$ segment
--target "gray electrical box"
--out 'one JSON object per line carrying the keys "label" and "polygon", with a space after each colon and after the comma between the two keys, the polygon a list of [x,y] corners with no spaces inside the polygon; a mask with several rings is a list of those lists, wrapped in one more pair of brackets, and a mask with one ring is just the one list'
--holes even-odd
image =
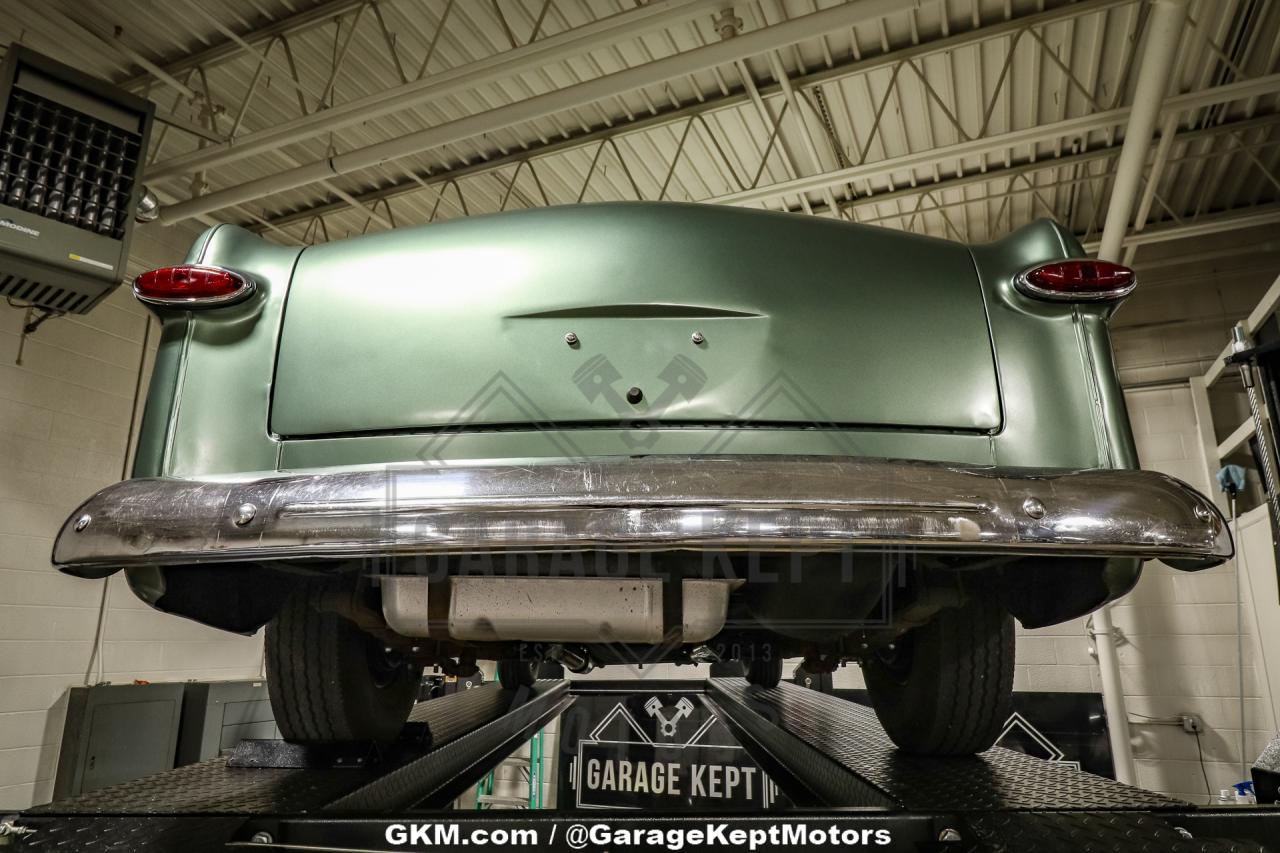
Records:
{"label": "gray electrical box", "polygon": [[173,768],[183,703],[184,684],[129,684],[73,688],[68,693],[68,706],[52,799],[57,800],[168,770]]}
{"label": "gray electrical box", "polygon": [[142,191],[140,178],[154,113],[153,103],[19,45],[11,45],[0,68],[0,295],[50,311],[64,313],[85,313],[120,283],[125,273],[136,207]]}
{"label": "gray electrical box", "polygon": [[191,682],[185,685],[184,705],[176,764],[180,766],[227,754],[243,739],[280,739],[280,733],[275,723],[265,682],[257,681]]}

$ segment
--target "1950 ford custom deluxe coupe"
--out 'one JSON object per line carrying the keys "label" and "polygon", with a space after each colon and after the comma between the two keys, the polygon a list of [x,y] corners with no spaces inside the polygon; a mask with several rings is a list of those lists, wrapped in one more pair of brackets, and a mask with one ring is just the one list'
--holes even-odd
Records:
{"label": "1950 ford custom deluxe coupe", "polygon": [[156,608],[234,632],[265,630],[269,687],[281,731],[291,740],[389,739],[402,727],[426,663],[460,673],[495,659],[504,684],[528,683],[539,660],[556,659],[572,669],[624,663],[741,661],[752,683],[773,687],[788,656],[815,672],[859,661],[881,722],[904,750],[955,755],[989,747],[1007,716],[1013,669],[1013,618],[1030,628],[1077,618],[1128,592],[1147,558],[1192,571],[1223,563],[1233,548],[1214,504],[1175,479],[1139,470],[1108,340],[1107,319],[1135,283],[1131,270],[1088,259],[1071,233],[1042,220],[992,245],[970,246],[830,220],[698,205],[614,204],[551,208],[446,222],[309,247],[275,245],[232,225],[202,235],[183,265],[141,275],[134,291],[164,322],[132,479],[102,490],[71,515],[55,543],[54,564],[84,578],[124,571],[132,590]]}

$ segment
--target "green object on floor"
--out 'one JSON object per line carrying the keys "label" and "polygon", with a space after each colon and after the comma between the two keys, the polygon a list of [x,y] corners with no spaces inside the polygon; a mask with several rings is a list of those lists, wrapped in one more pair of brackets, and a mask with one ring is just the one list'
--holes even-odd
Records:
{"label": "green object on floor", "polygon": [[[543,743],[544,731],[539,729],[530,740],[530,754],[526,768],[522,759],[512,757],[505,760],[498,765],[513,764],[525,773],[528,786],[527,809],[542,809]],[[515,798],[500,797],[494,794],[496,767],[477,783],[475,807],[477,811],[489,809],[495,804],[508,805],[518,808],[523,807],[513,802]]]}

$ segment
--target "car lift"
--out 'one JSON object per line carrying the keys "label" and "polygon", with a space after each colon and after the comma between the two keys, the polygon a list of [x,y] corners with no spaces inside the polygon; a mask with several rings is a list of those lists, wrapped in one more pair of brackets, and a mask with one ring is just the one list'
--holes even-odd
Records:
{"label": "car lift", "polygon": [[[440,811],[576,700],[572,682],[546,680],[516,692],[492,684],[418,704],[399,744],[386,750],[300,747],[279,742],[245,741],[233,754],[25,811],[1,823],[14,851],[129,851],[324,850],[361,851],[434,848],[389,846],[382,834],[389,818],[489,827],[561,826],[558,838],[542,849],[582,849],[565,844],[565,826],[578,822],[608,822],[612,827],[641,826],[661,818],[664,827],[718,823],[747,826],[762,816],[720,813],[597,811]],[[735,677],[688,683],[797,807],[763,819],[892,831],[892,850],[979,851],[1280,851],[1280,807],[1200,807],[1000,747],[972,757],[932,758],[905,755],[894,748],[869,709],[837,697],[786,683],[767,691]],[[578,681],[584,693],[599,684]]]}

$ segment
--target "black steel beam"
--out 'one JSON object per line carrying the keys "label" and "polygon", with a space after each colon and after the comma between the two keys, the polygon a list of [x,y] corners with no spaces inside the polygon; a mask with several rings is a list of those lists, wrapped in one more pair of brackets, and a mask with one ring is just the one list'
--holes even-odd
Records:
{"label": "black steel beam", "polygon": [[436,747],[422,757],[381,776],[325,806],[327,812],[356,811],[391,811],[410,808],[442,808],[484,776],[498,763],[575,701],[567,695],[568,681],[540,681],[532,688],[503,692],[509,709],[502,715],[442,746]]}
{"label": "black steel beam", "polygon": [[782,729],[751,705],[750,691],[743,697],[730,697],[720,693],[717,700],[704,696],[703,700],[721,720],[785,795],[799,807],[870,807],[886,809],[898,807],[896,802],[799,738]]}

